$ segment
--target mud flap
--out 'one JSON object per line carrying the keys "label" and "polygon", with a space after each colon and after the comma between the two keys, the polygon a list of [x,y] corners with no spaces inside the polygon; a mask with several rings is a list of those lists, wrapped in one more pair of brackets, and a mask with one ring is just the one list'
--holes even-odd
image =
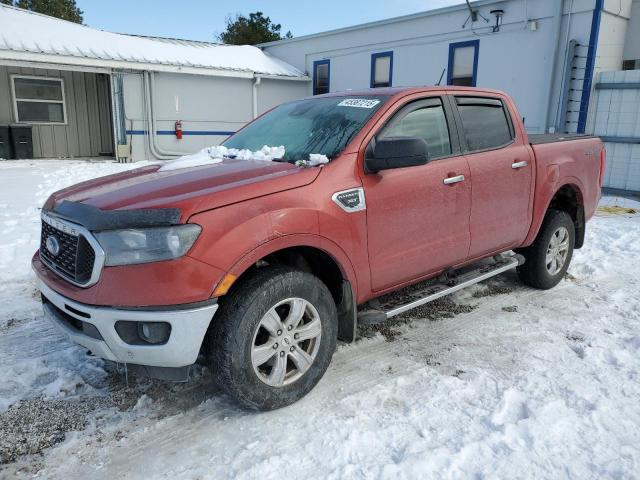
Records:
{"label": "mud flap", "polygon": [[345,342],[350,343],[355,342],[357,334],[356,330],[357,326],[357,309],[354,300],[353,291],[350,282],[343,280],[342,285],[342,289],[341,302],[337,305],[338,315],[338,339]]}

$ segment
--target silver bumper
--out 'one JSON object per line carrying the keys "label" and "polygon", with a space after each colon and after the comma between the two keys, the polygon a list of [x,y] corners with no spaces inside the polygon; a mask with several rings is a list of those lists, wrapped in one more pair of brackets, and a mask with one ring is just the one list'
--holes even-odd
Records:
{"label": "silver bumper", "polygon": [[[45,316],[58,326],[72,341],[90,350],[95,356],[117,362],[160,367],[181,367],[195,363],[209,324],[218,308],[216,304],[190,309],[166,310],[128,310],[87,305],[75,302],[59,294],[38,279],[37,286],[42,293],[57,309],[46,303],[43,305]],[[171,333],[167,342],[160,345],[133,345],[123,342],[115,328],[116,321],[157,322],[168,322],[171,326]],[[89,335],[82,330],[72,327],[60,312],[80,321],[93,325],[100,334],[101,339]]]}

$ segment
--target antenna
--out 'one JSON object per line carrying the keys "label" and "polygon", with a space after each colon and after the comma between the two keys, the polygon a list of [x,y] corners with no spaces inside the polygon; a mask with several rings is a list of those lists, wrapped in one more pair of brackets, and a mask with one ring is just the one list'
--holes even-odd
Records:
{"label": "antenna", "polygon": [[466,27],[470,20],[472,24],[473,23],[477,21],[478,21],[478,16],[480,16],[487,24],[490,21],[486,18],[476,9],[475,10],[472,8],[469,0],[465,0],[470,14],[467,18],[462,26],[462,28],[466,28]]}
{"label": "antenna", "polygon": [[440,77],[436,85],[436,86],[440,86],[446,70],[446,69],[447,68],[443,69]]}
{"label": "antenna", "polygon": [[502,23],[502,18],[504,14],[504,10],[500,9],[494,9],[496,10],[491,10],[490,13],[491,14],[495,16],[495,24],[492,29],[492,32],[495,33],[500,31],[500,27]]}

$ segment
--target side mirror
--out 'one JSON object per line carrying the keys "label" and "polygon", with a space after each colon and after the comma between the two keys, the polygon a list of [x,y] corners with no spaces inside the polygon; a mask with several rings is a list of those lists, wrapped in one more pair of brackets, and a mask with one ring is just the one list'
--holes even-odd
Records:
{"label": "side mirror", "polygon": [[383,139],[376,141],[372,148],[368,148],[365,157],[365,166],[368,173],[376,173],[382,170],[400,168],[423,165],[428,162],[428,148],[425,139],[414,137],[388,137]]}

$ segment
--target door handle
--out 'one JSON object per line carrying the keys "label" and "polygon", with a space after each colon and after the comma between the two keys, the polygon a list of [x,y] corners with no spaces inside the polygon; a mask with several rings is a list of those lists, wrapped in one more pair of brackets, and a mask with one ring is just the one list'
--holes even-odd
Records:
{"label": "door handle", "polygon": [[458,183],[464,181],[465,179],[464,175],[457,175],[459,176],[448,177],[443,180],[443,184],[448,185]]}
{"label": "door handle", "polygon": [[529,164],[528,163],[527,161],[517,161],[517,162],[511,164],[512,169],[517,169],[525,167]]}

